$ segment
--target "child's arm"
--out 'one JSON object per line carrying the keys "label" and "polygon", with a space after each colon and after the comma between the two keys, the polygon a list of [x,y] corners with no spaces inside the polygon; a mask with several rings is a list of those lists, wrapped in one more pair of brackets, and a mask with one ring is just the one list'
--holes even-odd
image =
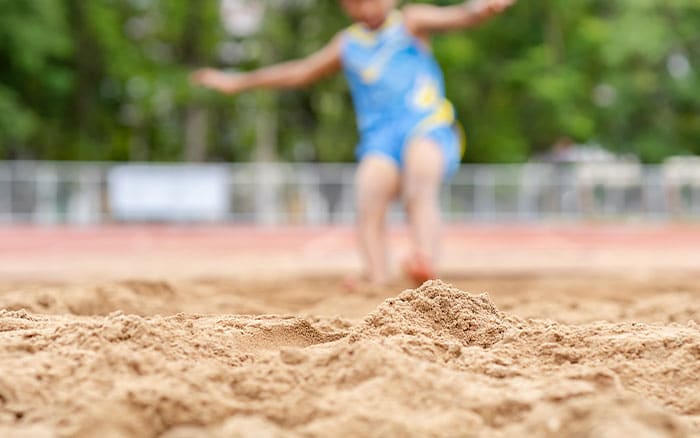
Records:
{"label": "child's arm", "polygon": [[492,16],[501,12],[512,5],[516,0],[472,0],[458,5],[442,7],[423,4],[409,5],[404,8],[404,16],[409,30],[416,35],[421,36],[434,32],[454,30],[473,26],[478,24]]}
{"label": "child's arm", "polygon": [[223,93],[234,94],[257,88],[296,88],[305,86],[338,71],[341,67],[341,43],[340,36],[336,36],[329,44],[317,52],[303,59],[286,62],[263,68],[246,73],[229,74],[215,69],[201,69],[192,74],[191,80],[195,84],[214,89]]}

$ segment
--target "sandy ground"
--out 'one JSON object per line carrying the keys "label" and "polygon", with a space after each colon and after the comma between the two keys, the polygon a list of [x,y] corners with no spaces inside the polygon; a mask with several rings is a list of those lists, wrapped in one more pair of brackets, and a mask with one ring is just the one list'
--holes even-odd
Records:
{"label": "sandy ground", "polygon": [[[224,230],[122,230],[81,232],[25,229],[0,230],[0,436],[160,436],[164,437],[389,436],[512,436],[649,437],[700,436],[700,230],[692,227],[671,230],[607,227],[582,230],[450,230],[441,280],[415,289],[401,280],[383,289],[347,293],[341,286],[343,276],[357,268],[348,231],[274,233]],[[400,249],[405,237],[399,232],[392,241]]]}

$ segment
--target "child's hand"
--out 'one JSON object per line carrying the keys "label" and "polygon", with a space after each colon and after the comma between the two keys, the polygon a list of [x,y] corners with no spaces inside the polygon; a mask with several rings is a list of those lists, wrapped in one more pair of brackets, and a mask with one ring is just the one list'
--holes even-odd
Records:
{"label": "child's hand", "polygon": [[506,9],[514,4],[516,0],[475,0],[474,8],[478,11],[479,15],[484,15],[488,16],[500,13]]}
{"label": "child's hand", "polygon": [[241,75],[228,74],[215,69],[207,68],[195,71],[190,77],[190,80],[192,84],[216,90],[224,93],[235,94],[243,90],[244,86]]}
{"label": "child's hand", "polygon": [[492,3],[492,7],[496,9],[498,11],[496,12],[501,12],[506,9],[513,5],[516,1],[517,0],[492,0],[491,3]]}

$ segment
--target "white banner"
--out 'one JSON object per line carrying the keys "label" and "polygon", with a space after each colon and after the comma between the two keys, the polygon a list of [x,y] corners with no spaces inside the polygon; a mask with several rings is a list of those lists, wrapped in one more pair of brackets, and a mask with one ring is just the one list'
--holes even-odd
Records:
{"label": "white banner", "polygon": [[108,184],[110,209],[113,217],[119,220],[136,221],[219,221],[225,219],[228,211],[229,191],[226,167],[211,165],[124,165],[112,168],[109,173]]}

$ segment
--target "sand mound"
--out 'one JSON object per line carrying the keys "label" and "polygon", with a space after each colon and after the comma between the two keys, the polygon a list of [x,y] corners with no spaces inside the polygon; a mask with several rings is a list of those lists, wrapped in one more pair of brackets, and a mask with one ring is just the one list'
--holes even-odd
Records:
{"label": "sand mound", "polygon": [[[41,315],[23,310],[0,310],[0,432],[30,432],[40,436],[164,436],[170,438],[206,436],[596,436],[683,436],[694,431],[693,420],[700,416],[700,331],[696,325],[659,325],[635,323],[568,325],[545,320],[525,320],[499,311],[487,295],[471,295],[437,281],[385,301],[360,321],[319,317],[177,315],[166,317],[113,313],[106,316]],[[152,293],[168,295],[168,287]]]}
{"label": "sand mound", "polygon": [[353,339],[378,337],[390,337],[398,335],[417,336],[438,340],[442,339],[448,342],[456,341],[465,345],[490,346],[501,340],[503,335],[513,325],[506,316],[498,310],[487,295],[473,296],[440,282],[428,282],[421,289],[405,291],[395,299],[389,299],[363,321],[353,333]]}
{"label": "sand mound", "polygon": [[22,289],[3,293],[0,297],[0,305],[7,310],[27,310],[34,313],[49,314],[98,315],[107,315],[116,311],[120,311],[131,314],[146,315],[158,312],[167,313],[175,313],[170,311],[177,300],[177,291],[168,283],[164,281],[138,281],[134,280],[87,286],[76,286],[36,287],[28,290]]}

